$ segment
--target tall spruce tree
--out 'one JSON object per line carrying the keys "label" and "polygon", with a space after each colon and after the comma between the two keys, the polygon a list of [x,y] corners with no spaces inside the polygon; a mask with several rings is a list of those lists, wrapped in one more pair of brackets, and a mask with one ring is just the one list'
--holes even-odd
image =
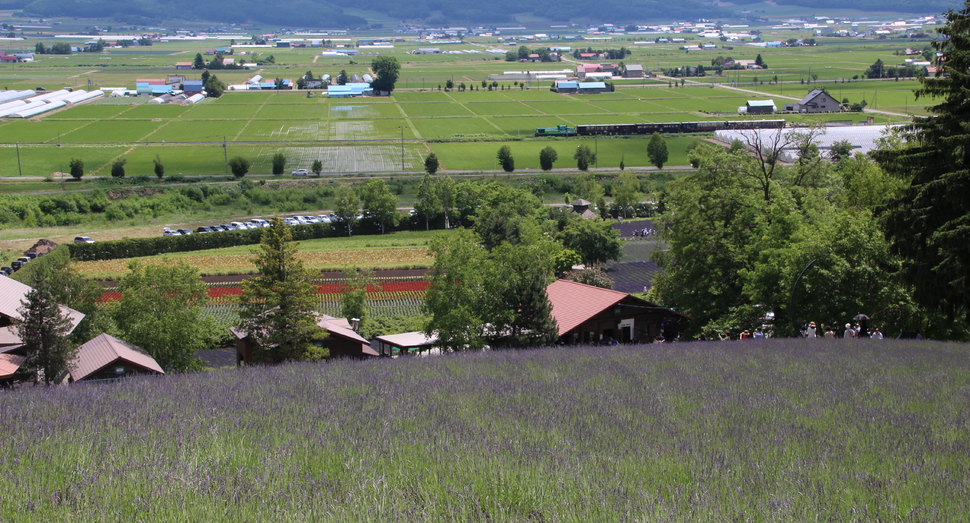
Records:
{"label": "tall spruce tree", "polygon": [[44,280],[37,280],[32,290],[25,295],[26,302],[17,310],[22,318],[14,323],[14,328],[23,343],[27,358],[22,368],[33,373],[39,378],[43,373],[43,381],[48,385],[62,372],[67,369],[68,364],[76,356],[77,348],[72,344],[68,335],[71,329],[71,322],[63,313]]}
{"label": "tall spruce tree", "polygon": [[874,156],[883,168],[908,184],[899,197],[890,202],[885,213],[885,227],[892,251],[904,260],[899,276],[913,288],[914,298],[925,307],[942,311],[950,320],[970,320],[970,201],[966,196],[970,191],[970,129],[966,126],[970,119],[970,0],[961,11],[948,11],[946,24],[937,30],[943,37],[930,44],[942,54],[935,77],[920,77],[921,87],[915,91],[915,96],[935,99],[940,102],[930,107],[931,117],[919,118],[905,129],[904,142],[878,150]]}
{"label": "tall spruce tree", "polygon": [[253,353],[253,360],[260,363],[274,363],[315,358],[320,355],[315,352],[313,341],[319,338],[321,330],[316,327],[316,290],[310,280],[310,273],[296,256],[298,244],[292,243],[292,233],[279,216],[272,218],[270,227],[262,230],[260,250],[252,261],[260,276],[242,282],[243,291],[240,301],[241,326],[262,349]]}

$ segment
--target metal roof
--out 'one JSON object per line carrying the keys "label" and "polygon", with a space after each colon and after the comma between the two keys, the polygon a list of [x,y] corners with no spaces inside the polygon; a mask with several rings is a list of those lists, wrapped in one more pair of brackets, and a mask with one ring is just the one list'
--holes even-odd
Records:
{"label": "metal roof", "polygon": [[579,82],[579,89],[606,89],[607,87],[606,82]]}
{"label": "metal roof", "polygon": [[748,100],[746,104],[750,107],[772,107],[772,108],[776,107],[773,100]]}
{"label": "metal roof", "polygon": [[425,347],[433,345],[438,341],[437,336],[428,337],[424,332],[418,331],[414,332],[410,332],[376,337],[375,340],[399,348],[408,348]]}
{"label": "metal roof", "polygon": [[632,300],[646,308],[665,311],[671,314],[687,318],[685,315],[639,298],[633,297],[626,293],[588,285],[560,278],[547,287],[547,295],[552,305],[551,315],[558,322],[558,336],[562,336],[591,318],[626,299],[628,306]]}
{"label": "metal roof", "polygon": [[76,359],[69,366],[71,376],[74,381],[79,381],[120,360],[132,365],[139,367],[144,371],[165,374],[162,369],[155,360],[142,349],[134,345],[106,334],[101,334],[79,347]]}
{"label": "metal roof", "polygon": [[[33,289],[29,286],[5,276],[0,276],[0,315],[19,320],[23,319],[17,309],[22,307],[27,294]],[[85,315],[80,312],[62,305],[60,306],[61,312],[71,321],[71,328],[69,334],[82,321]],[[6,335],[0,332],[0,340],[4,339]]]}
{"label": "metal roof", "polygon": [[17,355],[0,353],[0,379],[5,379],[11,377],[20,367],[26,360],[26,357]]}

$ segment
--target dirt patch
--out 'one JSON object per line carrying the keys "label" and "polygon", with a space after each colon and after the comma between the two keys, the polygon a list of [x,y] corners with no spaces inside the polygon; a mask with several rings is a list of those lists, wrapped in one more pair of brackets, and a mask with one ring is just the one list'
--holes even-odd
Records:
{"label": "dirt patch", "polygon": [[58,244],[50,240],[46,239],[40,239],[30,248],[24,253],[25,255],[32,252],[39,255],[43,255],[48,253],[58,246]]}
{"label": "dirt patch", "polygon": [[128,189],[108,191],[106,193],[109,199],[114,200],[131,197],[133,195],[137,195],[143,197],[163,193],[163,190],[155,188],[149,188],[132,189]]}

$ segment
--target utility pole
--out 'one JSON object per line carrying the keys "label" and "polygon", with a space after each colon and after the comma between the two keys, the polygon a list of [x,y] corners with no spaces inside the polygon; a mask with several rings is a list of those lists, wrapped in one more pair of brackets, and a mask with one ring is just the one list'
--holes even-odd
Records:
{"label": "utility pole", "polygon": [[22,172],[21,159],[19,148],[19,142],[17,142],[16,145],[17,156],[18,162],[18,168],[19,176],[22,176]]}
{"label": "utility pole", "polygon": [[225,171],[225,175],[228,176],[228,161],[227,148],[226,137],[224,134],[224,140],[223,147],[224,151]]}

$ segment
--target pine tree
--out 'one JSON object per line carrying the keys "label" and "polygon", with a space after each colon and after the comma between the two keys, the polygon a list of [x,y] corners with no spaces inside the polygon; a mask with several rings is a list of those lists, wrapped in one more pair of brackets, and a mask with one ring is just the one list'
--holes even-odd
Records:
{"label": "pine tree", "polygon": [[241,327],[261,349],[253,353],[253,360],[257,362],[274,363],[306,359],[312,359],[315,355],[313,341],[319,338],[319,330],[316,326],[316,290],[310,281],[310,273],[296,256],[298,244],[292,243],[292,233],[280,217],[273,217],[270,227],[262,229],[260,251],[252,261],[260,276],[242,282],[243,291],[240,301]]}
{"label": "pine tree", "polygon": [[885,217],[886,234],[893,252],[904,260],[900,275],[913,289],[915,299],[928,308],[942,311],[950,320],[970,318],[970,216],[970,200],[966,196],[970,190],[970,132],[965,125],[970,119],[970,106],[967,94],[970,90],[970,0],[960,12],[948,11],[946,25],[936,30],[943,36],[930,44],[946,58],[938,61],[939,69],[935,77],[919,77],[922,87],[915,91],[916,96],[941,99],[937,105],[930,107],[931,117],[919,118],[905,130],[905,142],[876,151],[874,157],[887,172],[910,183],[889,205]]}
{"label": "pine tree", "polygon": [[38,376],[42,373],[45,384],[49,385],[56,376],[67,369],[69,363],[76,357],[77,349],[71,342],[68,335],[71,329],[71,322],[63,313],[44,280],[38,280],[32,290],[25,295],[26,302],[18,309],[21,319],[16,322],[14,327],[24,346],[27,358],[22,368]]}

